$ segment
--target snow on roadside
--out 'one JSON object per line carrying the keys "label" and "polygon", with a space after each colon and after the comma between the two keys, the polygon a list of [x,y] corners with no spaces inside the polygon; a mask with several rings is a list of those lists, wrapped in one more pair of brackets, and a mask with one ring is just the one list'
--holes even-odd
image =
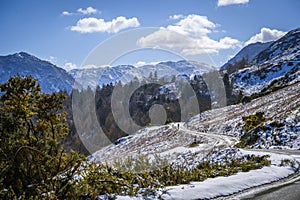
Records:
{"label": "snow on roadside", "polygon": [[[162,194],[162,199],[167,200],[182,200],[203,199],[207,199],[227,196],[236,193],[258,186],[274,182],[287,177],[295,172],[299,167],[295,160],[295,156],[284,155],[275,153],[252,150],[233,149],[228,148],[210,156],[213,161],[223,160],[225,157],[230,158],[240,158],[249,155],[259,155],[257,156],[270,155],[269,160],[271,161],[271,165],[256,170],[252,170],[248,172],[242,172],[226,177],[222,177],[210,178],[202,182],[192,182],[188,184],[166,187],[166,193],[164,194],[160,191],[156,194]],[[141,200],[145,199],[150,200],[157,200],[161,197],[155,196],[144,197],[140,196],[135,197],[123,196],[117,196],[116,200],[127,200],[131,199],[136,200]],[[281,166],[282,160],[289,160],[294,163],[294,165],[286,164]]]}
{"label": "snow on roadside", "polygon": [[225,196],[253,187],[268,183],[279,180],[286,177],[295,171],[290,167],[280,167],[271,165],[271,166],[262,168],[257,170],[253,170],[248,172],[240,172],[234,175],[228,177],[224,177],[210,178],[202,182],[193,182],[187,185],[181,185],[177,186],[167,187],[168,193],[162,197],[167,200],[170,199],[174,200],[203,199],[212,198],[221,196]]}
{"label": "snow on roadside", "polygon": [[299,168],[298,163],[293,167],[288,165],[284,166],[280,166],[282,160],[286,159],[294,161],[294,158],[290,156],[277,154],[274,153],[258,152],[243,150],[239,150],[245,155],[253,154],[258,155],[270,155],[271,165],[260,169],[254,170],[247,172],[240,172],[234,175],[226,177],[222,177],[210,178],[202,182],[193,182],[189,184],[167,187],[167,194],[163,194],[163,199],[181,200],[198,199],[206,199],[229,195],[251,188],[276,181],[287,177],[295,172],[296,168]]}

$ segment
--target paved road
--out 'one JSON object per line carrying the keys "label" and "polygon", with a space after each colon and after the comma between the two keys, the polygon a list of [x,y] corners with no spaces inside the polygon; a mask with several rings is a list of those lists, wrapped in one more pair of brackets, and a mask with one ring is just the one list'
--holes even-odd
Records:
{"label": "paved road", "polygon": [[243,200],[277,200],[299,200],[300,198],[300,183],[298,180],[297,182],[290,184],[284,186],[278,187],[273,188],[260,193],[247,196],[243,198],[240,199]]}

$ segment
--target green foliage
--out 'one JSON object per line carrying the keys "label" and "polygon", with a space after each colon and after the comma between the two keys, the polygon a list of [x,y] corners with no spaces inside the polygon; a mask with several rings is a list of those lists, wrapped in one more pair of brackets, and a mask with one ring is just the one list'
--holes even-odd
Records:
{"label": "green foliage", "polygon": [[196,138],[193,142],[188,145],[189,148],[197,147],[198,145],[202,143],[202,141],[197,141]]}
{"label": "green foliage", "polygon": [[244,133],[241,137],[241,140],[236,146],[241,148],[255,144],[259,139],[260,138],[258,134],[256,133],[264,126],[261,126],[264,121],[266,121],[265,117],[262,115],[265,113],[261,112],[257,112],[256,114],[251,115],[242,117],[242,118],[244,122],[244,128],[243,126]]}
{"label": "green foliage", "polygon": [[[0,88],[2,95],[0,98],[0,146],[0,198],[10,199],[22,197],[27,199],[31,197],[46,197],[53,196],[62,197],[68,189],[68,181],[72,176],[76,167],[72,168],[82,158],[75,152],[66,153],[61,147],[59,141],[63,139],[68,132],[68,127],[66,123],[66,114],[62,112],[63,106],[62,102],[65,97],[62,93],[42,94],[41,89],[36,80],[31,77],[22,78],[18,76],[9,79],[7,83],[1,84]],[[59,179],[56,177],[63,172],[68,174],[65,178]]]}
{"label": "green foliage", "polygon": [[245,126],[244,124],[244,131],[247,132],[248,132],[259,125],[266,120],[265,119],[263,116],[264,113],[262,112],[257,112],[257,113],[252,115],[246,116],[242,118],[244,122]]}
{"label": "green foliage", "polygon": [[290,167],[295,168],[297,165],[296,161],[293,161],[288,159],[285,159],[281,160],[280,166],[292,166]]}
{"label": "green foliage", "polygon": [[137,172],[144,171],[156,170],[169,164],[168,160],[160,157],[159,155],[154,154],[152,158],[151,156],[151,160],[150,157],[146,155],[138,155],[134,157],[129,157],[124,160],[120,159],[116,160],[114,163],[114,167],[121,169],[125,171],[133,171]]}
{"label": "green foliage", "polygon": [[68,197],[72,199],[82,196],[88,197],[95,200],[98,195],[103,195],[105,194],[111,197],[114,195],[127,195],[134,196],[140,194],[146,196],[150,194],[154,194],[156,189],[162,187],[151,175],[149,172],[145,171],[139,172],[127,171],[106,165],[94,163],[86,163],[81,170],[78,175],[79,178],[75,181],[74,181],[68,194]]}
{"label": "green foliage", "polygon": [[186,184],[193,181],[203,181],[208,178],[213,178],[219,176],[229,176],[241,171],[247,171],[260,168],[264,166],[270,165],[270,161],[267,160],[267,157],[261,157],[252,155],[245,159],[233,160],[226,160],[223,164],[215,163],[211,163],[207,161],[200,164],[195,168],[191,169],[187,169],[181,166],[174,166],[170,164],[150,172],[152,177],[157,179],[162,185],[166,186],[182,184]]}

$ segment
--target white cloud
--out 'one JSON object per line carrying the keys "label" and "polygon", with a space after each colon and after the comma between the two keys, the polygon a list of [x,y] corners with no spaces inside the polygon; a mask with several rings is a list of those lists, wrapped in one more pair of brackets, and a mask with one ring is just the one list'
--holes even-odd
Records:
{"label": "white cloud", "polygon": [[66,16],[70,16],[74,14],[67,11],[63,11],[62,14],[62,15]]}
{"label": "white cloud", "polygon": [[183,18],[184,18],[184,16],[180,14],[174,14],[176,15],[169,16],[169,19],[173,20],[177,20]]}
{"label": "white cloud", "polygon": [[155,65],[159,63],[159,61],[155,62],[147,62],[143,61],[139,61],[135,63],[134,66],[139,67],[147,65]]}
{"label": "white cloud", "polygon": [[53,56],[50,56],[48,60],[47,58],[48,61],[54,64],[56,64],[57,60],[57,58]]}
{"label": "white cloud", "polygon": [[53,56],[48,56],[50,57],[43,59],[55,65],[59,65],[56,63],[58,63],[58,59],[57,58]]}
{"label": "white cloud", "polygon": [[146,62],[144,61],[139,61],[133,66],[137,66],[138,67],[146,65]]}
{"label": "white cloud", "polygon": [[73,69],[77,69],[78,68],[76,64],[69,62],[68,62],[64,64],[63,68],[67,71],[69,71]]}
{"label": "white cloud", "polygon": [[225,37],[218,40],[213,40],[207,35],[212,32],[218,25],[208,20],[207,16],[192,15],[188,15],[180,20],[174,25],[170,25],[165,28],[163,27],[159,30],[147,36],[140,38],[137,43],[141,47],[152,47],[167,48],[178,52],[184,55],[196,55],[206,53],[216,53],[223,49],[231,49],[242,46],[241,45],[240,41],[229,37]]}
{"label": "white cloud", "polygon": [[96,9],[92,7],[89,7],[85,9],[81,8],[80,8],[76,11],[79,13],[81,13],[85,15],[96,14],[98,12],[97,9]]}
{"label": "white cloud", "polygon": [[209,21],[206,16],[203,16],[191,14],[183,18],[178,22],[177,21],[176,25],[170,25],[166,28],[171,31],[172,31],[185,35],[190,36],[194,36],[205,35],[211,32],[211,29],[215,28],[216,26],[217,25],[210,21]]}
{"label": "white cloud", "polygon": [[245,4],[249,2],[249,0],[218,0],[218,1],[217,5],[220,6],[226,6],[236,4]]}
{"label": "white cloud", "polygon": [[62,15],[67,16],[76,15],[80,14],[81,15],[88,15],[100,13],[101,12],[96,9],[92,7],[87,7],[86,9],[82,8],[77,9],[77,11],[75,12],[64,11],[63,10]]}
{"label": "white cloud", "polygon": [[262,29],[261,27],[260,33],[257,34],[251,37],[245,44],[246,45],[253,43],[260,42],[266,42],[273,41],[278,39],[287,33],[279,30],[266,28],[264,26]]}
{"label": "white cloud", "polygon": [[84,18],[79,20],[76,25],[71,27],[71,30],[83,33],[103,32],[112,33],[116,33],[123,29],[125,29],[131,27],[138,27],[140,24],[137,18],[133,17],[128,19],[122,16],[120,16],[110,21],[104,21],[104,19],[98,18],[100,19],[89,17],[91,18]]}

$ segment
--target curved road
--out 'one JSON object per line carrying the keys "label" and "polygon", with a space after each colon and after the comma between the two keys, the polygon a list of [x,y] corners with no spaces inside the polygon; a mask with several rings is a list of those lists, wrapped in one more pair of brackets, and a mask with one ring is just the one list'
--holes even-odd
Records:
{"label": "curved road", "polygon": [[211,133],[205,133],[192,130],[188,129],[183,123],[180,127],[180,130],[193,134],[202,136],[202,137],[207,139],[209,142],[211,147],[214,148],[221,148],[232,147],[237,143],[239,142],[239,139],[236,137],[224,135],[217,134]]}

